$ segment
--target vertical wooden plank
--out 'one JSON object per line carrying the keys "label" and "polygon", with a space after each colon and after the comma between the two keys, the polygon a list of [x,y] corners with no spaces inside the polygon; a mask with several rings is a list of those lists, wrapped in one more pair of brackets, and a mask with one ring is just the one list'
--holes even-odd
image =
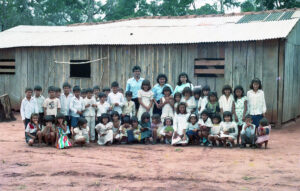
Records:
{"label": "vertical wooden plank", "polygon": [[233,48],[233,43],[229,42],[231,43],[227,43],[225,47],[225,67],[224,65],[225,72],[224,76],[225,80],[225,83],[231,85],[233,85],[233,75],[232,77],[233,69],[233,59],[234,55]]}
{"label": "vertical wooden plank", "polygon": [[110,72],[109,71],[109,66],[111,62],[110,61],[110,48],[111,50],[110,46],[104,46],[102,49],[102,55],[103,57],[107,57],[108,58],[104,60],[103,67],[103,71],[104,71],[102,80],[100,84],[102,85],[102,88],[109,85]]}
{"label": "vertical wooden plank", "polygon": [[244,90],[246,93],[249,89],[249,85],[251,82],[253,78],[254,80],[255,74],[255,64],[256,46],[256,42],[248,42],[247,60],[246,78],[245,81]]}
{"label": "vertical wooden plank", "polygon": [[256,41],[256,45],[255,60],[255,77],[260,78],[258,79],[262,79],[262,74],[263,58],[264,51],[263,46],[263,41]]}

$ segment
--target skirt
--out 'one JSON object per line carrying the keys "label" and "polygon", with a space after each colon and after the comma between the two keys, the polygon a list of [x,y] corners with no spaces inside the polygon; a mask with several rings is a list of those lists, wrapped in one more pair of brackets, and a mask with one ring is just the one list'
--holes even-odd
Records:
{"label": "skirt", "polygon": [[60,149],[66,148],[72,146],[72,145],[67,135],[60,135],[59,140],[58,138],[57,148]]}

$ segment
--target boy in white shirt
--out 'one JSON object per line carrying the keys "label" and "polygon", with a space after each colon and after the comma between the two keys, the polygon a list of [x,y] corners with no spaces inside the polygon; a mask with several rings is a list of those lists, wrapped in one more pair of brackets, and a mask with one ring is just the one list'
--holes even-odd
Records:
{"label": "boy in white shirt", "polygon": [[25,97],[22,101],[20,111],[23,123],[24,123],[26,129],[28,123],[30,122],[31,115],[34,113],[38,113],[38,105],[35,98],[33,97],[32,96],[33,91],[32,88],[26,88],[25,91]]}
{"label": "boy in white shirt", "polygon": [[135,104],[131,99],[132,99],[132,93],[131,91],[127,91],[125,94],[126,98],[126,100],[125,100],[122,112],[122,117],[126,116],[124,115],[130,115],[128,116],[132,117],[136,115]]}
{"label": "boy in white shirt", "polygon": [[71,92],[71,85],[67,82],[66,81],[63,85],[63,93],[60,97],[61,105],[61,113],[65,116],[65,120],[66,120],[69,127],[71,126],[70,115],[70,102],[73,96],[73,94],[69,92]]}
{"label": "boy in white shirt", "polygon": [[44,116],[49,115],[53,117],[55,117],[60,110],[61,106],[60,104],[60,100],[58,98],[57,99],[55,94],[56,88],[54,86],[50,86],[48,89],[48,93],[49,97],[45,99],[44,104],[43,102],[44,112]]}
{"label": "boy in white shirt", "polygon": [[108,94],[108,98],[107,101],[110,105],[110,109],[114,111],[117,111],[119,114],[120,116],[122,113],[122,108],[124,104],[124,96],[119,91],[118,93],[119,86],[118,82],[113,82],[111,85],[112,92]]}
{"label": "boy in white shirt", "polygon": [[95,110],[97,106],[95,98],[93,96],[93,90],[91,88],[87,88],[89,89],[86,89],[87,96],[84,100],[85,109],[83,113],[84,118],[87,120],[87,126],[89,127],[90,133],[90,138],[91,142],[94,142],[95,140]]}
{"label": "boy in white shirt", "polygon": [[99,100],[98,94],[100,93],[100,87],[96,85],[96,86],[93,87],[93,91],[95,100],[98,102]]}
{"label": "boy in white shirt", "polygon": [[38,109],[39,119],[39,123],[42,124],[44,115],[43,106],[43,102],[44,104],[45,99],[43,95],[41,95],[42,91],[42,87],[38,85],[37,84],[34,88],[34,92],[35,96],[34,97],[37,103]]}
{"label": "boy in white shirt", "polygon": [[108,113],[110,106],[107,102],[106,99],[106,94],[102,92],[98,94],[99,100],[97,103],[97,124],[100,123],[101,117],[102,114],[107,113]]}
{"label": "boy in white shirt", "polygon": [[74,134],[74,129],[76,126],[77,128],[78,120],[83,114],[84,108],[85,110],[84,102],[82,97],[80,97],[81,90],[79,86],[74,86],[73,89],[74,96],[71,100],[70,104],[71,118],[71,132],[73,136]]}

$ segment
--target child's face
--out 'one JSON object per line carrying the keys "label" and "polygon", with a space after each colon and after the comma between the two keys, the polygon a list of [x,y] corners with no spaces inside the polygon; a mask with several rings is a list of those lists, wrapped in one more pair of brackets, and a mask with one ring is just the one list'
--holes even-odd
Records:
{"label": "child's face", "polygon": [[64,94],[69,94],[70,92],[70,87],[63,87]]}
{"label": "child's face", "polygon": [[57,120],[59,124],[63,124],[64,119],[60,118],[58,119]]}
{"label": "child's face", "polygon": [[99,89],[95,89],[93,92],[96,97],[97,97],[100,91]]}
{"label": "child's face", "polygon": [[85,93],[81,93],[81,97],[86,98],[87,96],[87,94]]}
{"label": "child's face", "polygon": [[184,97],[188,98],[192,95],[190,93],[186,93],[185,92]]}
{"label": "child's face", "polygon": [[230,95],[230,90],[229,89],[225,89],[224,92],[225,95],[228,96]]}
{"label": "child's face", "polygon": [[148,91],[149,90],[149,86],[147,85],[143,85],[142,88],[144,91]]}
{"label": "child's face", "polygon": [[112,119],[114,120],[112,121],[116,121],[120,119],[119,118],[117,115],[113,115]]}
{"label": "child's face", "polygon": [[252,124],[252,119],[248,118],[246,118],[245,121],[247,124]]}
{"label": "child's face", "polygon": [[164,78],[159,78],[159,80],[158,80],[160,85],[164,85],[166,81],[167,80],[163,77]]}
{"label": "child's face", "polygon": [[213,118],[213,124],[219,124],[219,119],[217,118]]}
{"label": "child's face", "polygon": [[237,97],[241,97],[242,95],[242,91],[240,89],[236,89],[235,93]]}
{"label": "child's face", "polygon": [[52,122],[50,121],[48,122],[46,122],[46,127],[52,127]]}
{"label": "child's face", "polygon": [[231,117],[229,116],[225,116],[224,119],[225,122],[230,122],[231,121]]}
{"label": "child's face", "polygon": [[210,91],[204,90],[203,93],[204,96],[208,96],[209,92]]}
{"label": "child's face", "polygon": [[27,98],[31,98],[32,94],[32,91],[26,91],[25,94]]}
{"label": "child's face", "polygon": [[41,91],[39,90],[35,90],[34,92],[36,97],[39,97],[41,95]]}
{"label": "child's face", "polygon": [[157,124],[158,123],[158,119],[154,118],[152,118],[152,122],[153,124]]}
{"label": "child's face", "polygon": [[180,105],[179,108],[179,112],[181,113],[185,113],[186,107],[184,105]]}
{"label": "child's face", "polygon": [[198,94],[194,94],[194,98],[198,100],[200,97],[200,95]]}
{"label": "child's face", "polygon": [[61,92],[57,91],[56,93],[55,91],[55,96],[58,98],[60,98]]}
{"label": "child's face", "polygon": [[76,91],[74,92],[73,92],[75,96],[75,97],[79,98],[80,94],[80,91]]}
{"label": "child's face", "polygon": [[55,98],[55,94],[56,96],[55,91],[49,91],[48,93],[50,98]]}
{"label": "child's face", "polygon": [[93,92],[88,92],[87,94],[87,98],[91,99],[93,94],[91,93]]}
{"label": "child's face", "polygon": [[180,102],[181,98],[180,96],[176,96],[175,99],[176,102]]}
{"label": "child's face", "polygon": [[170,91],[165,91],[163,92],[166,97],[169,97],[171,93]]}
{"label": "child's face", "polygon": [[105,96],[104,96],[100,98],[100,102],[103,103],[105,102],[106,98]]}
{"label": "child's face", "polygon": [[103,124],[107,124],[108,122],[108,118],[103,118],[102,120]]}
{"label": "child's face", "polygon": [[118,93],[118,89],[120,88],[117,87],[113,87],[111,88],[113,93],[115,94]]}
{"label": "child's face", "polygon": [[87,127],[87,123],[84,123],[82,126],[82,128],[86,129]]}
{"label": "child's face", "polygon": [[196,117],[191,117],[190,120],[191,123],[194,124],[198,121],[197,120]]}
{"label": "child's face", "polygon": [[131,101],[132,97],[133,96],[126,96],[127,101]]}
{"label": "child's face", "polygon": [[105,91],[104,92],[106,95],[107,97],[110,92],[111,91]]}
{"label": "child's face", "polygon": [[208,116],[209,115],[203,114],[201,116],[202,120],[205,120],[203,121],[207,120]]}
{"label": "child's face", "polygon": [[187,79],[188,78],[184,75],[180,77],[180,81],[183,83],[186,83]]}
{"label": "child's face", "polygon": [[145,118],[144,121],[144,123],[148,123],[150,120],[150,118]]}
{"label": "child's face", "polygon": [[33,123],[36,124],[38,123],[38,116],[33,116],[32,119]]}
{"label": "child's face", "polygon": [[133,121],[132,123],[132,127],[135,128],[139,127],[138,126],[138,122],[137,121]]}
{"label": "child's face", "polygon": [[212,97],[211,95],[209,99],[210,101],[211,102],[215,102],[216,100],[216,96],[212,95]]}
{"label": "child's face", "polygon": [[167,127],[168,126],[171,126],[172,124],[171,120],[169,119],[167,119],[165,123]]}
{"label": "child's face", "polygon": [[258,90],[259,88],[259,83],[255,82],[253,84],[253,88],[254,90]]}

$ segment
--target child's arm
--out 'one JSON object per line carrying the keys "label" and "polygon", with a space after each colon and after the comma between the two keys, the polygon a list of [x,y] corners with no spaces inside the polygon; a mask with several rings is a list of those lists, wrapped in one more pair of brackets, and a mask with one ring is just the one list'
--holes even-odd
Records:
{"label": "child's arm", "polygon": [[143,107],[147,109],[147,106],[142,102],[142,98],[138,98],[139,104]]}
{"label": "child's arm", "polygon": [[28,132],[26,132],[27,135],[33,139],[37,138],[36,137],[32,135]]}
{"label": "child's arm", "polygon": [[235,103],[233,100],[232,105],[232,112],[235,118],[235,121],[238,122],[238,119],[235,108]]}
{"label": "child's arm", "polygon": [[147,108],[148,113],[152,107],[153,103],[153,99],[151,99],[150,102],[149,106]]}
{"label": "child's arm", "polygon": [[136,112],[135,103],[133,102],[132,116],[135,116],[136,114]]}
{"label": "child's arm", "polygon": [[61,104],[59,99],[58,98],[57,109],[57,113],[59,113],[61,109]]}
{"label": "child's arm", "polygon": [[264,92],[262,92],[262,103],[263,101],[262,105],[263,103],[262,108],[263,115],[265,118],[266,111],[267,107],[266,109],[266,104],[265,99]]}

